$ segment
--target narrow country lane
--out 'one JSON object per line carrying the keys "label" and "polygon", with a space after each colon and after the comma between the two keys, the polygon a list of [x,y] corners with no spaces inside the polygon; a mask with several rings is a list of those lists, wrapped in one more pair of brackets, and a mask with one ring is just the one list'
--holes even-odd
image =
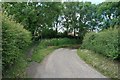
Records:
{"label": "narrow country lane", "polygon": [[77,54],[77,50],[75,49],[69,49],[61,48],[54,51],[54,52],[45,58],[43,62],[39,64],[40,63],[33,62],[27,70],[27,73],[28,77],[33,78],[107,78],[101,74],[94,69],[83,61],[84,60],[81,60]]}

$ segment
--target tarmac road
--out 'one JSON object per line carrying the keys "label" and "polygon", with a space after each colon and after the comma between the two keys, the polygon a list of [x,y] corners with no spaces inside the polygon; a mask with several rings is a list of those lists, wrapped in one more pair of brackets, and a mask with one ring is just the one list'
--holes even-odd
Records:
{"label": "tarmac road", "polygon": [[45,58],[42,63],[39,63],[33,62],[27,70],[27,74],[29,78],[107,78],[101,74],[93,68],[87,64],[81,59],[79,57],[77,54],[77,49],[71,49],[62,48],[55,50],[55,51]]}

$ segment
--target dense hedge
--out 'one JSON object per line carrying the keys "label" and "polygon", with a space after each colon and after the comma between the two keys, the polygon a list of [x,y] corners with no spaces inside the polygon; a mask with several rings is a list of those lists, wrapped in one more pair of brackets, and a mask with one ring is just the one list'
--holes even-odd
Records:
{"label": "dense hedge", "polygon": [[2,50],[3,48],[2,53],[2,58],[3,70],[6,71],[6,69],[10,69],[8,68],[10,67],[16,63],[20,58],[24,51],[31,42],[31,33],[28,31],[24,29],[22,25],[13,21],[5,16],[3,16],[2,23]]}
{"label": "dense hedge", "polygon": [[42,40],[40,44],[41,46],[41,47],[54,46],[61,46],[73,44],[77,44],[79,41],[75,39],[63,38],[52,38],[54,39],[51,39],[47,40],[49,39]]}
{"label": "dense hedge", "polygon": [[116,59],[120,58],[120,53],[118,51],[118,30],[116,29],[110,29],[97,33],[87,33],[84,38],[82,46],[84,48],[95,51],[95,52],[103,54],[107,56],[108,57],[113,58],[111,59]]}

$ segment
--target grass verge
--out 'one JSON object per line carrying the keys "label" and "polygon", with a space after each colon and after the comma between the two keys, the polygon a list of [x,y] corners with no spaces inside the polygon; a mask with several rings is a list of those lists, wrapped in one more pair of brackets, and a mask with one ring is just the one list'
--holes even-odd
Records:
{"label": "grass verge", "polygon": [[83,49],[78,49],[77,53],[80,57],[82,59],[87,63],[91,65],[100,72],[104,75],[108,77],[109,78],[117,79],[118,77],[118,67],[119,63],[116,61],[110,59],[100,54],[95,53],[91,51]]}
{"label": "grass verge", "polygon": [[43,48],[41,48],[41,45],[37,47],[32,56],[32,61],[38,62],[38,63],[42,61],[48,54],[52,53],[55,49],[62,48],[73,48],[71,49],[76,48],[80,47],[78,46],[80,45],[76,45],[69,44],[67,45],[54,46],[50,46]]}
{"label": "grass verge", "polygon": [[38,63],[42,61],[45,57],[53,51],[59,47],[54,46],[50,46],[46,48],[42,48],[42,49],[38,47],[35,51],[33,55],[32,56],[32,61],[38,62]]}
{"label": "grass verge", "polygon": [[78,40],[74,39],[64,38],[56,38],[52,39],[46,39],[41,41],[36,48],[33,53],[31,60],[37,62],[41,62],[44,58],[45,57],[50,53],[56,49],[59,48],[77,48],[80,46],[76,43],[78,43]]}

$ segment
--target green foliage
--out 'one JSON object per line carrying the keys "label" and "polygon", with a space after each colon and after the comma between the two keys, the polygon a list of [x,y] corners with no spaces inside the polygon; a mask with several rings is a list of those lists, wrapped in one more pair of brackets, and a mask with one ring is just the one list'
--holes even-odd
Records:
{"label": "green foliage", "polygon": [[43,29],[42,34],[42,38],[55,38],[56,36],[56,32],[52,29]]}
{"label": "green foliage", "polygon": [[82,46],[84,48],[95,51],[95,52],[103,54],[113,59],[117,59],[120,58],[119,54],[120,56],[120,53],[118,51],[118,30],[116,29],[108,29],[110,30],[106,30],[99,33],[87,33],[84,38]]}
{"label": "green foliage", "polygon": [[[3,9],[3,13],[7,14],[7,15],[12,17],[12,18],[26,27],[24,28],[28,30],[32,33],[33,39],[38,40],[40,36],[41,37],[49,38],[44,36],[49,33],[43,31],[50,29],[55,29],[57,37],[59,33],[57,33],[61,30],[62,30],[67,33],[66,34],[74,32],[74,36],[78,33],[78,37],[80,37],[82,39],[84,35],[88,30],[92,31],[97,30],[99,31],[101,29],[101,30],[109,28],[110,26],[114,27],[115,25],[119,25],[120,17],[118,13],[120,12],[119,7],[119,2],[108,2],[110,3],[104,2],[97,5],[93,4],[90,3],[92,2],[82,2],[68,3],[54,2],[56,3],[50,2],[40,2],[42,3],[37,2],[33,2],[29,3],[25,2],[12,2],[10,3],[3,3],[2,7]],[[62,25],[64,26],[60,28],[60,25]],[[51,36],[55,38],[56,38],[56,36]],[[100,29],[98,29],[99,27]],[[50,31],[52,30],[48,30]],[[43,34],[45,33],[45,35]]]}
{"label": "green foliage", "polygon": [[47,29],[53,27],[52,25],[55,20],[56,22],[56,20],[58,17],[61,11],[61,3],[55,3],[41,2],[43,3],[35,2],[26,4],[28,3],[26,2],[13,2],[9,3],[3,3],[3,13],[8,14],[6,15],[10,16],[15,20],[25,26],[25,29],[31,32],[33,37],[33,39],[35,39],[43,35],[40,33],[44,32],[41,30]]}
{"label": "green foliage", "polygon": [[[3,72],[3,78],[25,78],[26,77],[26,72],[25,71],[28,64],[26,56],[24,54],[19,57],[19,60],[17,60],[17,63],[16,62],[15,65],[8,69],[8,70],[6,70],[6,72]],[[5,70],[4,71],[5,71]]]}
{"label": "green foliage", "polygon": [[38,45],[38,46],[34,52],[34,54],[32,56],[32,61],[40,62],[49,54],[57,48],[58,47],[52,46],[53,47],[42,48],[41,50],[41,45]]}
{"label": "green foliage", "polygon": [[40,44],[41,44],[41,47],[54,46],[59,46],[71,44],[77,44],[78,42],[79,41],[75,39],[63,38],[54,38],[52,39],[48,39],[50,40],[45,39],[47,40],[42,40]]}
{"label": "green foliage", "polygon": [[103,25],[99,25],[100,28],[102,29],[106,29],[111,27],[115,27],[115,25],[119,25],[119,18],[120,20],[119,16],[120,17],[118,13],[119,13],[119,2],[102,2],[104,3],[100,3],[98,6],[98,8],[96,12],[97,12],[97,17],[99,20],[99,24],[101,22],[105,23]]}
{"label": "green foliage", "polygon": [[3,15],[2,24],[2,35],[3,33],[2,38],[3,39],[2,46],[3,50],[2,51],[2,60],[3,68],[4,74],[8,68],[9,69],[12,65],[16,65],[15,64],[20,58],[23,54],[24,51],[31,42],[31,33],[29,31],[25,30],[21,24],[17,23],[14,21],[10,19]]}

